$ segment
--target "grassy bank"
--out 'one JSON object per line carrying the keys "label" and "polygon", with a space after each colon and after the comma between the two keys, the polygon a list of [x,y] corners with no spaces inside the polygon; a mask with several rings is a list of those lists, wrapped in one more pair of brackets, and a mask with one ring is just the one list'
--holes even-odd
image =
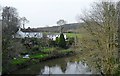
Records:
{"label": "grassy bank", "polygon": [[16,65],[20,65],[27,62],[32,61],[36,59],[42,60],[41,61],[46,59],[46,60],[54,56],[55,57],[66,55],[72,54],[74,52],[70,49],[62,49],[50,48],[46,48],[44,49],[43,49],[42,53],[30,55],[30,57],[29,58],[25,58],[19,57],[21,58],[13,59],[11,60],[11,64]]}
{"label": "grassy bank", "polygon": [[[10,62],[12,67],[12,71],[11,69],[9,72],[19,69],[23,68],[29,65],[35,64],[39,62],[48,60],[57,58],[61,57],[70,56],[75,54],[71,49],[67,49],[55,48],[44,48],[41,53],[30,55],[29,58],[26,58],[20,57],[16,59],[12,59]],[[8,70],[4,69],[4,73],[5,72]]]}

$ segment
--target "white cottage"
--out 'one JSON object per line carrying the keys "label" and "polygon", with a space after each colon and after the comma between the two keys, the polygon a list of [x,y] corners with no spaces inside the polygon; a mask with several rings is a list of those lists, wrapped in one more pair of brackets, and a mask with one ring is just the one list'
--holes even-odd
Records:
{"label": "white cottage", "polygon": [[[60,34],[51,34],[47,35],[47,37],[53,40],[56,40],[57,37],[60,37]],[[64,38],[66,39],[66,34],[64,34]]]}
{"label": "white cottage", "polygon": [[43,33],[34,31],[23,31],[20,29],[19,29],[16,34],[15,37],[16,38],[23,38],[27,37],[31,38],[35,37],[33,38],[42,38],[43,37]]}

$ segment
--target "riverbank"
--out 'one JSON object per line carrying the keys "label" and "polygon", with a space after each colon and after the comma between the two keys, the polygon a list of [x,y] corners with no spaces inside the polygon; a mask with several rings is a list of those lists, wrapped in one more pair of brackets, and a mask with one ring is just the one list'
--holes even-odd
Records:
{"label": "riverbank", "polygon": [[57,74],[76,74],[74,75],[79,74],[88,74],[88,71],[90,71],[90,67],[89,69],[86,64],[80,61],[76,61],[76,59],[75,61],[76,55],[71,56],[63,57],[53,59],[40,62],[36,64],[31,65],[21,69],[16,70],[10,73],[13,75],[22,75],[20,74],[24,75],[22,74],[27,75],[25,74],[29,75],[27,74],[34,76],[43,76],[41,75],[45,74],[43,75],[48,74],[46,75],[50,74],[48,75]]}
{"label": "riverbank", "polygon": [[49,52],[47,47],[47,49],[41,52],[41,53],[30,55],[30,57],[28,58],[23,58],[21,57],[16,59],[12,59],[10,63],[11,63],[11,65],[12,69],[10,70],[8,70],[4,69],[3,74],[9,74],[14,71],[20,69],[21,69],[30,65],[36,64],[40,62],[53,59],[62,57],[71,56],[76,54],[75,51],[74,51],[71,49],[60,49],[56,48],[58,49],[54,49],[50,50],[49,48]]}

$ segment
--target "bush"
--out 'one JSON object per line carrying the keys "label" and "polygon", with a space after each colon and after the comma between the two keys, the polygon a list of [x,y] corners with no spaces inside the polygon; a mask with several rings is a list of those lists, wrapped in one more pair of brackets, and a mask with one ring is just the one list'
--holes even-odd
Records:
{"label": "bush", "polygon": [[73,45],[74,41],[74,37],[71,37],[67,39],[67,43],[66,43],[68,47],[72,45]]}
{"label": "bush", "polygon": [[61,33],[60,36],[58,45],[60,46],[58,47],[65,48],[66,48],[66,43],[63,33]]}
{"label": "bush", "polygon": [[41,52],[41,48],[40,50],[39,46],[33,46],[30,51],[29,53],[32,54],[40,53]]}
{"label": "bush", "polygon": [[57,47],[59,43],[59,37],[56,37],[56,42],[55,40]]}
{"label": "bush", "polygon": [[49,45],[49,47],[53,47],[54,45],[54,47],[58,45],[57,44],[56,41],[54,41],[50,39],[48,43]]}

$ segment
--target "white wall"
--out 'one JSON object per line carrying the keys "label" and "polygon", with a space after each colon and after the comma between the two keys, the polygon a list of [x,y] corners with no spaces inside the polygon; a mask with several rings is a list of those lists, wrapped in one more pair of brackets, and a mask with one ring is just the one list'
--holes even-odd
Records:
{"label": "white wall", "polygon": [[18,38],[23,38],[27,37],[32,38],[33,37],[38,38],[42,38],[43,36],[44,35],[40,32],[23,32],[19,30],[16,35],[15,37]]}
{"label": "white wall", "polygon": [[[54,34],[52,35],[47,35],[47,37],[53,40],[56,40],[56,37],[60,37],[60,35],[59,34],[55,35]],[[66,34],[64,34],[64,38],[66,39]]]}

